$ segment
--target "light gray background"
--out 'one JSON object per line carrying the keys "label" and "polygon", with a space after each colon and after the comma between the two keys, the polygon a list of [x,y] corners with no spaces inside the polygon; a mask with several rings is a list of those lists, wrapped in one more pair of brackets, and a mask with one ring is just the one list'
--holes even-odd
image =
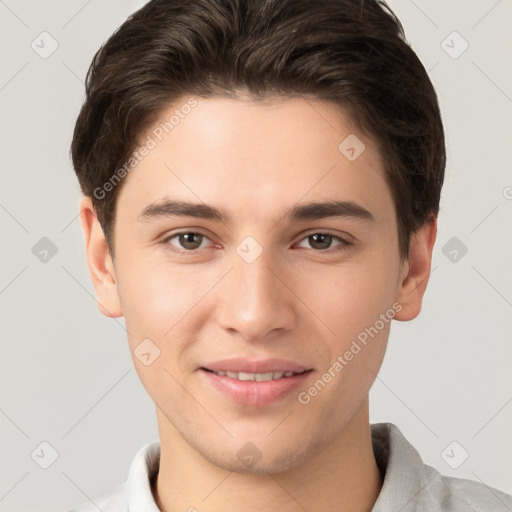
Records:
{"label": "light gray background", "polygon": [[[74,123],[84,96],[83,80],[95,50],[143,1],[109,0],[31,1],[0,0],[1,64],[0,68],[1,170],[0,210],[2,261],[0,273],[1,341],[1,458],[0,511],[62,511],[108,491],[125,480],[133,456],[142,445],[158,438],[154,407],[138,379],[130,357],[123,320],[106,319],[98,312],[85,260],[78,210],[80,193],[68,153]],[[512,81],[510,62],[512,0],[393,0],[388,2],[402,20],[407,36],[429,73],[439,95],[447,137],[448,162],[431,277],[421,316],[409,323],[394,322],[385,362],[371,392],[371,422],[386,421],[395,422],[428,463],[445,474],[473,479],[512,493],[512,378],[511,374],[512,292],[512,215],[511,135]],[[43,30],[49,32],[60,46],[45,60],[30,47]],[[49,237],[58,252],[44,264],[31,250],[42,237]],[[469,249],[453,263],[444,253],[454,249],[448,243],[454,236]],[[44,440],[58,452],[58,458],[47,470],[38,466],[52,455]],[[470,45],[457,59],[449,55],[463,47],[452,31],[457,31]],[[464,449],[470,456],[459,468],[453,469],[462,459]]]}

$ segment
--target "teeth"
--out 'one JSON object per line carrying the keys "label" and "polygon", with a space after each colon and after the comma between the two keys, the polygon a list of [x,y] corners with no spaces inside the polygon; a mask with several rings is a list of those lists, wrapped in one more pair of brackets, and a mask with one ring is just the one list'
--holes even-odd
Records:
{"label": "teeth", "polygon": [[228,376],[228,377],[243,381],[256,381],[260,382],[280,379],[284,377],[290,377],[297,374],[291,371],[283,372],[281,371],[262,373],[234,372],[230,371],[219,371],[217,372],[213,372],[217,375],[222,376]]}
{"label": "teeth", "polygon": [[266,373],[262,373],[252,374],[248,374],[254,376],[254,379],[248,379],[246,380],[264,381],[268,381],[273,380],[274,377],[272,372],[268,372]]}

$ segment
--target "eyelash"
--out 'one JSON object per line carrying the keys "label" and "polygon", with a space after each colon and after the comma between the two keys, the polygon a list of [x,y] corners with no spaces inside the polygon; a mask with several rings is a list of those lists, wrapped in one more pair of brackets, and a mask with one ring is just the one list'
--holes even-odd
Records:
{"label": "eyelash", "polygon": [[[333,252],[345,250],[354,244],[353,243],[333,233],[321,231],[315,231],[304,236],[300,241],[301,242],[314,235],[320,235],[329,236],[341,243],[337,246],[326,249],[312,249],[314,252],[331,254]],[[184,234],[196,234],[201,236],[204,238],[210,240],[207,236],[200,232],[188,231],[181,231],[172,234],[161,241],[167,249],[176,254],[184,256],[190,255],[190,256],[194,255],[202,249],[186,250],[181,251],[171,248],[170,240]]]}

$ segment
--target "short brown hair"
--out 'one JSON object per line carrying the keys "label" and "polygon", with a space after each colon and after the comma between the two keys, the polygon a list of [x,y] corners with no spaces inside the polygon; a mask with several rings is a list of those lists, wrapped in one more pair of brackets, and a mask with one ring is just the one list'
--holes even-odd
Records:
{"label": "short brown hair", "polygon": [[[162,111],[184,96],[209,97],[219,95],[235,96],[240,91],[247,91],[256,100],[274,96],[305,96],[334,102],[345,109],[359,129],[377,142],[385,165],[386,179],[392,193],[397,214],[400,257],[408,258],[410,235],[437,216],[446,162],[444,134],[436,93],[425,69],[406,40],[402,25],[390,8],[381,0],[187,0],[152,0],[128,18],[95,54],[86,78],[86,98],[76,122],[71,149],[73,164],[83,193],[90,197],[112,254],[116,199],[124,173],[115,173],[126,163],[141,137]],[[108,187],[108,193],[98,193],[113,176],[117,176],[120,185]]]}

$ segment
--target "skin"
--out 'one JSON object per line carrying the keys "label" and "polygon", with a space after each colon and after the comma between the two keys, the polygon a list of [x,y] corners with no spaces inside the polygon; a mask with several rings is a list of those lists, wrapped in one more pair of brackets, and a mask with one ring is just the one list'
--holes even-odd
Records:
{"label": "skin", "polygon": [[[368,394],[384,358],[390,322],[306,405],[298,402],[297,393],[308,389],[350,346],[353,340],[397,302],[401,307],[394,319],[406,322],[418,316],[429,276],[437,221],[425,225],[412,236],[408,261],[399,258],[397,221],[391,193],[385,181],[380,153],[371,138],[358,132],[345,112],[334,104],[301,98],[278,98],[263,104],[247,98],[232,99],[217,97],[198,100],[198,105],[129,173],[118,194],[114,261],[111,256],[89,198],[83,198],[81,213],[88,263],[101,313],[111,317],[124,316],[135,367],[156,408],[161,447],[160,469],[153,493],[160,509],[165,512],[183,511],[193,507],[199,511],[278,510],[370,511],[383,485],[371,445]],[[261,407],[236,404],[208,384],[200,369],[205,363],[235,356],[253,359],[282,358],[313,369],[304,385],[275,403]],[[223,207],[232,219],[228,223],[188,217],[137,219],[145,207],[166,197]],[[283,215],[295,205],[328,200],[350,200],[370,211],[374,221],[350,217],[289,221]],[[354,161],[349,161],[337,147],[351,133],[365,143],[365,151]],[[147,337],[159,348],[161,355],[146,367],[132,352]],[[254,262],[248,264],[235,250],[247,236],[252,236],[264,250]],[[181,230],[206,235],[197,239],[195,255],[180,255],[173,252],[191,250],[179,237],[163,240]],[[261,459],[249,469],[236,454],[249,441],[261,452]],[[325,231],[354,243],[348,247],[333,237],[325,249],[310,236]],[[167,120],[177,105],[162,113],[161,120]]]}

